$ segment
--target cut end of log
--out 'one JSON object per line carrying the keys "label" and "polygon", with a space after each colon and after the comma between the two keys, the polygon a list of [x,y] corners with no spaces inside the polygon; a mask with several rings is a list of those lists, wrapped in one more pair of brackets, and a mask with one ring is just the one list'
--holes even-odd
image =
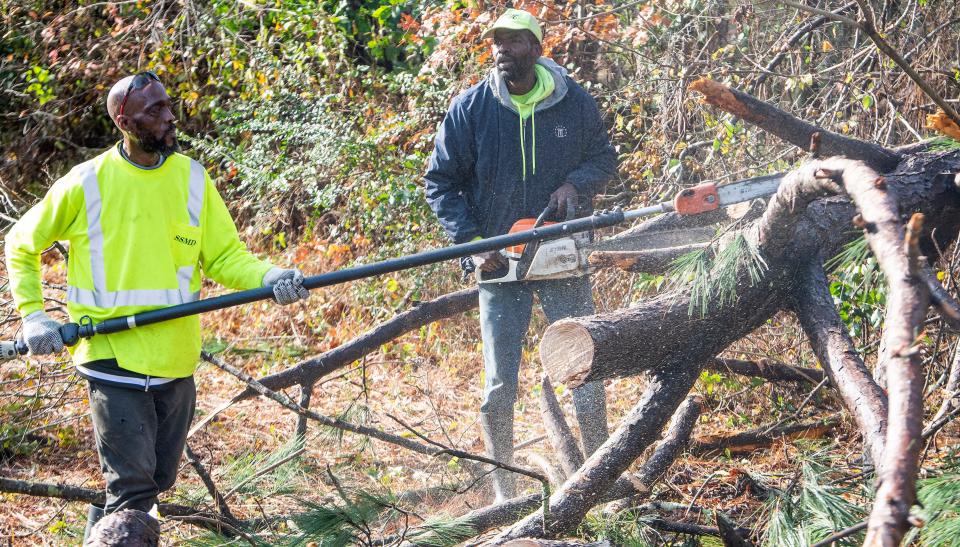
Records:
{"label": "cut end of log", "polygon": [[698,92],[704,95],[704,100],[709,104],[740,117],[751,119],[754,117],[754,113],[745,105],[737,99],[728,87],[713,80],[708,78],[700,78],[689,85],[689,90]]}
{"label": "cut end of log", "polygon": [[550,326],[546,331],[540,346],[540,355],[546,374],[555,383],[564,383],[571,387],[577,387],[583,384],[594,357],[594,343],[589,331],[578,323],[573,321],[561,320]]}

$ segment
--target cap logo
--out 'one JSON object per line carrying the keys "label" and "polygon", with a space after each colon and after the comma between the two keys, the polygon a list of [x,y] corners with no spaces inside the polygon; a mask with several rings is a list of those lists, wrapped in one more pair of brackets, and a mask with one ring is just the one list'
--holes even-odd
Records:
{"label": "cap logo", "polygon": [[564,138],[567,136],[568,132],[566,127],[562,125],[557,125],[554,131],[557,138]]}

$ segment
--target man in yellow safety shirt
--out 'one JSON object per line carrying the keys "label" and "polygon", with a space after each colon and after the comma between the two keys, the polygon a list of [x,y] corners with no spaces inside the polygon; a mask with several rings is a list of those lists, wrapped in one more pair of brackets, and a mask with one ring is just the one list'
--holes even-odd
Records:
{"label": "man in yellow safety shirt", "polygon": [[[23,319],[23,339],[34,355],[55,353],[64,349],[57,321],[45,314],[40,279],[40,253],[58,240],[69,241],[67,308],[73,322],[87,315],[95,322],[198,300],[202,274],[232,289],[248,289],[271,285],[277,303],[288,304],[307,297],[300,270],[278,268],[253,256],[241,241],[224,202],[201,164],[178,152],[175,121],[167,93],[155,73],[145,72],[119,80],[107,97],[107,111],[123,136],[122,141],[98,156],[77,166],[53,184],[45,196],[18,221],[6,237],[6,257],[13,299]],[[191,316],[82,340],[71,351],[74,364],[89,385],[89,397],[96,444],[106,485],[106,507],[90,506],[87,532],[102,515],[129,508],[147,512],[158,502],[158,494],[173,485],[197,398],[193,376],[201,346],[199,317]]]}

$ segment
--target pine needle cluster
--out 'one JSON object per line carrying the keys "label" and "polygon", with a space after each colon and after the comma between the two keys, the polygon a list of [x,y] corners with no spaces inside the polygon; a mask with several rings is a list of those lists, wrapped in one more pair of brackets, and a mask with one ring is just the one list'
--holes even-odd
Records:
{"label": "pine needle cluster", "polygon": [[699,314],[700,317],[705,317],[711,307],[721,308],[736,302],[738,287],[744,282],[743,273],[751,287],[759,283],[767,269],[767,265],[758,248],[741,233],[737,233],[728,243],[718,250],[710,246],[690,252],[676,259],[671,266],[669,277],[673,287],[687,286],[690,293],[689,315]]}

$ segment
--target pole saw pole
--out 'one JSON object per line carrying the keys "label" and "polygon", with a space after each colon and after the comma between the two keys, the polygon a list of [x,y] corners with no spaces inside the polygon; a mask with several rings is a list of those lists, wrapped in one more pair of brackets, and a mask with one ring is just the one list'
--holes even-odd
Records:
{"label": "pole saw pole", "polygon": [[[644,216],[666,212],[673,209],[672,202],[664,203],[625,212],[618,210],[600,212],[591,216],[528,230],[460,244],[370,264],[353,267],[304,278],[303,285],[307,290],[338,284],[504,248],[514,245],[553,238],[580,232],[609,227]],[[262,287],[126,316],[116,317],[95,324],[89,317],[84,317],[77,323],[67,323],[61,326],[60,333],[65,345],[73,346],[82,338],[89,338],[99,334],[108,334],[165,321],[273,298],[272,287]],[[19,339],[14,341],[0,341],[0,360],[7,360],[29,353],[25,342]]]}

